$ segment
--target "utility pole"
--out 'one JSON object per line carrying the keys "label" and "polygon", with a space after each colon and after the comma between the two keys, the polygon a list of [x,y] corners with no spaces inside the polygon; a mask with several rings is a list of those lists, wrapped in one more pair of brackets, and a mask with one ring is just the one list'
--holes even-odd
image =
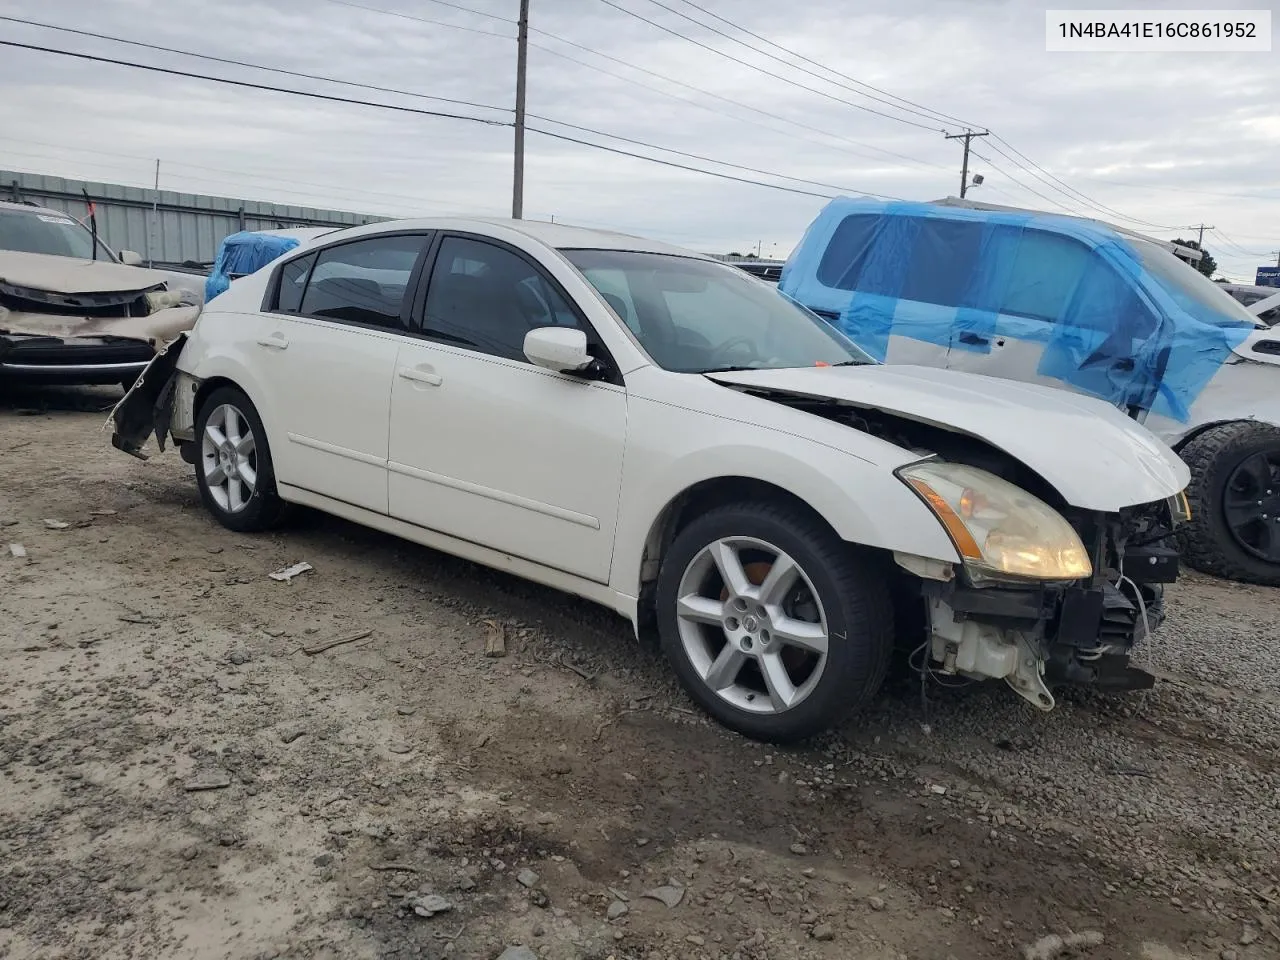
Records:
{"label": "utility pole", "polygon": [[968,170],[971,139],[978,137],[984,137],[989,135],[989,131],[977,132],[966,130],[964,134],[945,135],[945,139],[962,139],[964,143],[961,179],[960,198],[965,199],[968,183]]}
{"label": "utility pole", "polygon": [[158,200],[160,169],[160,159],[157,157],[155,169],[155,178],[153,194],[153,202],[147,248],[149,268],[153,266],[157,243],[158,211]]}
{"label": "utility pole", "polygon": [[529,0],[520,0],[520,10],[518,24],[518,40],[514,138],[514,171],[512,205],[512,219],[521,219],[523,210],[525,117],[526,81],[528,34],[528,16]]}
{"label": "utility pole", "polygon": [[1202,223],[1198,228],[1198,236],[1197,245],[1203,250],[1203,235],[1205,230],[1207,229],[1211,230],[1216,228],[1213,226],[1207,226]]}

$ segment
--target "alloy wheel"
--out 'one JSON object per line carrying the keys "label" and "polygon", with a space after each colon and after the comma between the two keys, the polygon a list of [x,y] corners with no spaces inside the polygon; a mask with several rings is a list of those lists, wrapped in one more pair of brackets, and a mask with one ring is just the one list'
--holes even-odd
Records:
{"label": "alloy wheel", "polygon": [[201,442],[201,467],[209,493],[220,508],[227,513],[238,513],[246,507],[256,490],[258,475],[256,443],[250,424],[242,412],[231,404],[222,404],[215,408],[206,423]]}
{"label": "alloy wheel", "polygon": [[816,589],[798,562],[777,547],[753,537],[720,538],[701,549],[688,564],[679,583],[676,616],[680,642],[697,675],[716,695],[739,709],[761,714],[778,714],[796,707],[813,692],[826,667],[829,645],[827,618]]}

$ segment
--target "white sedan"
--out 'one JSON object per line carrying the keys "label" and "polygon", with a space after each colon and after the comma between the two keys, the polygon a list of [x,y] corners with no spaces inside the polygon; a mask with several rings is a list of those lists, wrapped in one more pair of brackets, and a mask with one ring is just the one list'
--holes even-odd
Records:
{"label": "white sedan", "polygon": [[1127,662],[1132,646],[1162,619],[1162,586],[1178,574],[1171,529],[1184,517],[1188,470],[1166,446],[1106,403],[1054,390],[948,371],[879,365],[820,319],[734,267],[664,244],[610,233],[525,221],[442,219],[382,223],[336,232],[304,244],[211,302],[191,333],[176,340],[113,413],[115,446],[139,456],[148,436],[171,437],[191,464],[206,508],[228,529],[253,532],[277,523],[289,504],[305,505],[600,602],[642,627],[655,621],[663,648],[691,696],[722,723],[752,737],[787,742],[825,729],[877,692],[897,643],[923,677],[1000,678],[1038,708],[1053,707],[1052,686],[1072,682],[1133,689],[1152,680]]}

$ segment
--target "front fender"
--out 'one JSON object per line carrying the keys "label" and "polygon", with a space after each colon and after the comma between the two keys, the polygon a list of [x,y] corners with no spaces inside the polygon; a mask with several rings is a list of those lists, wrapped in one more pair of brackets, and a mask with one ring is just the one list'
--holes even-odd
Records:
{"label": "front fender", "polygon": [[[639,596],[646,542],[670,505],[690,488],[709,480],[735,477],[763,481],[799,497],[826,520],[842,539],[856,544],[913,554],[946,562],[960,560],[941,524],[891,469],[807,438],[753,423],[739,422],[637,398],[632,402],[612,578],[613,589],[629,597]],[[875,438],[867,437],[868,444],[880,444]]]}

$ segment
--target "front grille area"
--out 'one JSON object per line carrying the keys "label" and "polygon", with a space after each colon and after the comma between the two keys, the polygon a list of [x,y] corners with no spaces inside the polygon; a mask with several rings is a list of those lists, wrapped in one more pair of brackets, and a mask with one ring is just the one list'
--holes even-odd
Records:
{"label": "front grille area", "polygon": [[48,339],[14,342],[7,351],[1,351],[5,363],[39,366],[84,365],[148,362],[154,354],[153,346],[143,341],[120,338],[104,338],[88,341]]}

